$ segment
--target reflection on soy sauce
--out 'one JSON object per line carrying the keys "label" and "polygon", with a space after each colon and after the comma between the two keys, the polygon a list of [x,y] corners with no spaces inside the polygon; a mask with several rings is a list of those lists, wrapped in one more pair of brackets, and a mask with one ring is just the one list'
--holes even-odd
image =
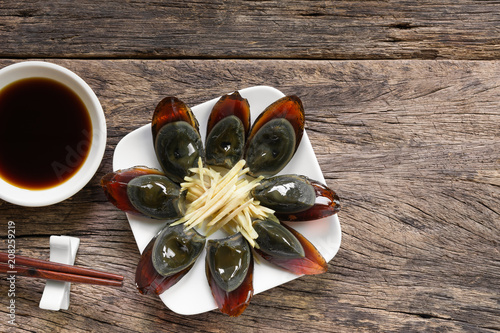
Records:
{"label": "reflection on soy sauce", "polygon": [[65,181],[75,174],[83,164],[90,150],[92,134],[91,118],[83,102],[76,93],[66,86],[54,80],[43,78],[28,78],[11,83],[0,91],[0,177],[6,181],[18,187],[34,190],[40,190],[56,186]]}

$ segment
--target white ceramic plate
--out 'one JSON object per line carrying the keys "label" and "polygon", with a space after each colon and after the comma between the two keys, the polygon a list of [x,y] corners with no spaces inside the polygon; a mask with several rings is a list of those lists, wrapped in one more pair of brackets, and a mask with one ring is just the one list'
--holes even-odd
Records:
{"label": "white ceramic plate", "polygon": [[[168,308],[179,314],[190,315],[206,312],[218,308],[212,296],[205,274],[205,251],[203,251],[193,268],[175,285],[159,296]],[[150,123],[126,135],[117,145],[114,153],[113,164],[114,171],[140,165],[161,169],[154,152]],[[339,250],[341,239],[341,232],[339,218],[335,215],[321,220],[289,224],[314,244],[327,261],[331,260]],[[325,181],[310,142],[305,132],[300,145],[291,162],[279,173],[284,174],[301,174],[324,183]],[[254,294],[259,293],[297,278],[298,276],[261,260],[254,268]],[[275,88],[264,86],[256,86],[239,91],[242,97],[246,98],[250,105],[252,121],[271,103],[285,95]],[[139,249],[141,253],[153,237],[162,227],[164,223],[150,219],[126,214]],[[191,108],[199,122],[201,138],[205,138],[207,120],[213,106],[219,98],[217,98]],[[215,233],[212,237],[218,237]]]}

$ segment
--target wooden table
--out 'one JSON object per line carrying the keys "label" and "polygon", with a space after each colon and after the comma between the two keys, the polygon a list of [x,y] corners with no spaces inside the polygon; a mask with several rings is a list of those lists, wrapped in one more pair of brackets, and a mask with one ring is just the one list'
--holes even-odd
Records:
{"label": "wooden table", "polygon": [[[126,279],[123,289],[73,284],[69,311],[49,312],[38,308],[44,281],[18,277],[16,288],[16,325],[7,324],[8,281],[0,280],[0,332],[249,332],[458,331],[491,332],[500,330],[500,42],[500,6],[498,1],[447,0],[437,1],[199,1],[195,2],[173,1],[0,1],[0,67],[30,59],[40,59],[65,66],[78,74],[94,89],[102,104],[107,118],[108,141],[104,159],[95,177],[75,196],[59,204],[42,208],[23,208],[0,201],[0,250],[7,249],[7,221],[15,221],[18,254],[48,259],[50,235],[70,235],[82,239],[75,264],[122,274]],[[269,85],[302,98],[306,111],[306,128],[328,185],[341,195],[343,207],[339,215],[342,228],[342,246],[324,275],[303,277],[255,296],[244,314],[234,319],[215,311],[192,316],[181,316],[167,309],[158,297],[139,295],[134,286],[134,271],[140,255],[125,215],[106,201],[98,180],[111,169],[114,146],[128,133],[149,122],[154,106],[163,96],[174,95],[193,106],[227,92],[256,85]]]}

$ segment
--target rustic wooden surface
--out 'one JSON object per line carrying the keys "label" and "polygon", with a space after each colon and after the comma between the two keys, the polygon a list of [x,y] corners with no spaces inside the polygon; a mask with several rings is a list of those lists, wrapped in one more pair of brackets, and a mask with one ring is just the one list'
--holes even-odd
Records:
{"label": "rustic wooden surface", "polygon": [[375,1],[371,0],[313,1],[296,0],[286,1],[203,0],[186,2],[181,0],[161,1],[81,0],[77,3],[65,0],[47,1],[18,1],[0,0],[0,39],[2,43],[0,54],[5,57],[31,57],[168,58],[218,58],[355,59],[436,58],[459,59],[498,59],[500,55],[498,32],[500,25],[499,1],[457,0],[420,1],[406,0]]}
{"label": "rustic wooden surface", "polygon": [[[69,311],[51,312],[38,309],[44,282],[20,277],[16,285],[16,326],[7,324],[8,282],[0,279],[0,332],[236,332],[356,332],[462,331],[489,332],[500,331],[500,71],[498,30],[500,7],[496,1],[337,1],[249,2],[245,1],[151,2],[77,2],[58,1],[42,2],[0,2],[0,67],[32,58],[58,63],[76,72],[94,89],[103,106],[108,124],[108,141],[104,160],[92,181],[74,197],[59,204],[42,208],[23,208],[0,201],[0,250],[6,250],[7,221],[15,220],[18,254],[49,258],[49,235],[74,235],[82,240],[75,264],[123,274],[126,280],[123,289],[73,284]],[[273,86],[288,94],[298,94],[306,108],[306,128],[328,184],[340,194],[344,207],[339,214],[343,244],[324,275],[303,277],[255,296],[246,311],[239,318],[229,318],[216,311],[184,317],[167,310],[158,297],[140,295],[133,285],[135,266],[140,256],[124,214],[107,202],[98,184],[103,175],[112,170],[112,150],[124,135],[149,122],[154,105],[165,95],[176,95],[192,106],[233,90],[261,84]],[[452,60],[424,60],[430,58],[446,58]]]}

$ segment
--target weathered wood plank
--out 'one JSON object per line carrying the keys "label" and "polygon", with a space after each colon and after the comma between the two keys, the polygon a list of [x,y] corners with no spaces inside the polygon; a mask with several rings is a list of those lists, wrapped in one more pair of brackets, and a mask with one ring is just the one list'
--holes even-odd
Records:
{"label": "weathered wood plank", "polygon": [[498,32],[500,25],[499,1],[450,0],[426,1],[391,0],[387,1],[276,1],[201,1],[187,2],[178,0],[165,2],[149,1],[106,1],[82,0],[77,3],[63,0],[49,1],[14,1],[2,0],[0,4],[0,57],[117,58],[199,58],[356,59],[498,59],[500,55]]}
{"label": "weathered wood plank", "polygon": [[[90,331],[139,332],[228,331],[326,332],[379,331],[469,331],[488,332],[500,329],[500,266],[499,262],[500,216],[500,111],[497,104],[500,99],[500,61],[317,61],[215,60],[54,60],[78,73],[94,88],[103,105],[107,118],[109,137],[104,161],[95,178],[71,200],[46,208],[20,208],[4,202],[0,203],[0,249],[5,250],[6,221],[15,220],[19,254],[48,258],[48,235],[63,234],[80,237],[82,241],[76,263],[125,275],[126,283],[122,289],[76,285],[72,286],[72,302],[69,311],[49,312],[37,309],[44,283],[20,278],[16,284],[17,331],[85,332]],[[264,83],[302,98],[306,111],[306,128],[329,186],[337,190],[344,202],[340,217],[343,232],[341,249],[329,265],[329,271],[323,275],[304,277],[255,296],[243,316],[232,319],[215,311],[190,317],[180,316],[166,309],[158,298],[140,295],[133,286],[134,273],[139,254],[124,215],[107,203],[98,185],[100,177],[111,170],[113,148],[123,136],[149,121],[154,105],[164,95],[174,95],[193,105],[233,90]],[[0,331],[11,330],[6,321],[7,283],[3,278],[0,282]],[[0,60],[1,68],[14,60]]]}

